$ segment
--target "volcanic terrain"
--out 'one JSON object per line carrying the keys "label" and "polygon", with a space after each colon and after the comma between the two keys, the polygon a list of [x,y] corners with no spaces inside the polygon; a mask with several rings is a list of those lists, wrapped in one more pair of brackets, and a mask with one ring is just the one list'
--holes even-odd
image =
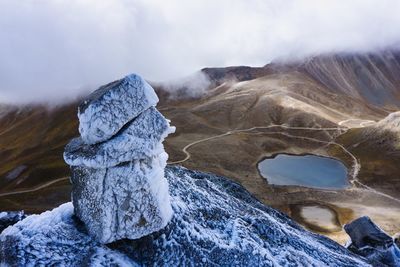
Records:
{"label": "volcanic terrain", "polygon": [[[241,184],[259,200],[284,212],[311,230],[324,234],[343,243],[345,236],[342,230],[342,225],[362,215],[368,215],[390,235],[400,231],[400,157],[399,142],[400,127],[395,127],[398,118],[394,115],[386,116],[400,109],[400,53],[391,50],[373,54],[334,54],[317,56],[300,62],[285,63],[279,62],[256,68],[242,66],[225,68],[207,68],[200,71],[211,81],[205,93],[198,97],[187,97],[185,87],[172,91],[156,85],[160,100],[159,109],[178,130],[165,141],[170,165],[178,164],[193,169],[209,172],[228,177]],[[57,206],[70,199],[69,171],[62,158],[63,148],[70,138],[77,135],[76,102],[59,107],[31,106],[18,107],[0,106],[0,210],[24,210],[29,213],[40,212]],[[349,188],[340,190],[330,190],[291,186],[278,186],[270,184],[259,174],[257,162],[280,153],[297,154],[313,154],[336,158],[342,161],[348,169]]]}

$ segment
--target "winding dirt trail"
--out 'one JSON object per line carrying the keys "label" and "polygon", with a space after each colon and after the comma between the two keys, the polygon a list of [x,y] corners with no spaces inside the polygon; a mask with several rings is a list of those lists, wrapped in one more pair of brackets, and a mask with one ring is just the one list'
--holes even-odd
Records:
{"label": "winding dirt trail", "polygon": [[[390,199],[399,203],[400,203],[400,199],[394,197],[378,191],[364,184],[358,180],[358,174],[361,168],[361,165],[357,158],[346,148],[343,145],[333,141],[324,141],[314,138],[302,136],[293,135],[283,132],[258,132],[261,134],[279,134],[290,138],[294,138],[312,141],[320,143],[326,145],[334,145],[339,147],[346,154],[352,159],[353,163],[351,170],[352,170],[350,183],[353,185],[352,189],[356,189],[357,185],[363,189],[370,192]],[[267,126],[262,126],[252,127],[247,129],[231,130],[224,133],[195,141],[185,146],[182,150],[186,157],[181,160],[170,162],[167,164],[180,164],[190,159],[191,155],[188,150],[194,146],[200,143],[206,142],[214,139],[221,138],[230,135],[246,132],[251,132],[255,130],[262,129],[280,128],[284,129],[293,130],[325,131],[342,131],[346,132],[351,128],[344,126],[345,127],[325,128],[297,127],[294,127],[283,125],[271,125]],[[359,129],[376,122],[370,120],[350,119],[348,120],[341,121],[337,124],[341,126],[347,122],[352,121],[357,121]]]}
{"label": "winding dirt trail", "polygon": [[195,141],[185,146],[181,151],[185,154],[185,158],[181,160],[170,162],[167,164],[177,164],[182,163],[190,159],[191,155],[190,154],[187,150],[193,146],[200,143],[223,137],[234,134],[245,132],[250,132],[255,130],[262,129],[280,128],[292,130],[299,130],[328,131],[335,131],[343,129],[343,130],[347,130],[347,128],[320,128],[298,127],[292,127],[284,125],[278,125],[272,124],[274,125],[264,126],[259,126],[253,127],[246,129],[231,130],[219,135],[217,135]]}
{"label": "winding dirt trail", "polygon": [[[257,126],[246,129],[230,130],[225,133],[195,141],[185,146],[181,151],[186,155],[184,159],[172,162],[168,162],[168,164],[180,164],[190,159],[191,155],[187,150],[197,144],[234,134],[246,132],[251,132],[255,130],[278,128],[293,130],[327,131],[346,131],[350,128],[346,127],[326,128],[296,127],[293,127],[284,125],[271,125],[267,126]],[[400,200],[384,193],[378,191],[360,182],[357,178],[357,176],[361,168],[361,165],[356,157],[347,149],[342,145],[333,141],[324,141],[309,137],[292,135],[284,132],[257,132],[260,134],[279,134],[291,138],[301,139],[321,143],[325,145],[335,145],[341,148],[346,154],[350,156],[353,162],[351,178],[352,176],[351,182],[353,186],[353,190],[359,184],[363,189],[390,199],[399,203],[400,203]],[[69,177],[63,177],[52,181],[45,183],[34,188],[10,192],[0,193],[0,197],[33,192],[38,191],[59,182],[69,179]],[[359,127],[364,127],[365,123],[370,123],[373,121],[359,120]],[[340,126],[346,121],[342,121],[337,124]]]}

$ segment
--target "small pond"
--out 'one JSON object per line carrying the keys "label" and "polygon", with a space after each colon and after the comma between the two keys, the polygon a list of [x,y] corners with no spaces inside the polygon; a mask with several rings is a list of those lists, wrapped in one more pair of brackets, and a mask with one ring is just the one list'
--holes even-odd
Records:
{"label": "small pond", "polygon": [[258,168],[262,177],[266,178],[269,184],[280,185],[290,185],[326,189],[343,189],[349,186],[347,168],[341,161],[331,158],[313,155],[297,155],[279,154],[271,158],[266,158],[258,163]]}
{"label": "small pond", "polygon": [[309,225],[312,225],[325,230],[329,232],[340,231],[342,226],[338,223],[337,216],[334,211],[326,207],[321,206],[317,205],[313,205],[311,206],[304,206],[301,208],[300,215],[303,219],[303,221]]}

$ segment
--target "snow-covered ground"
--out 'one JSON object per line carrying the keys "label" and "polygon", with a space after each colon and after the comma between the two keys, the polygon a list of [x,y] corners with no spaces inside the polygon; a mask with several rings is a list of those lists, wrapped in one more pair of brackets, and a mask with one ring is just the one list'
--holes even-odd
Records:
{"label": "snow-covered ground", "polygon": [[366,262],[343,247],[329,239],[306,231],[285,215],[264,205],[251,196],[243,187],[225,178],[209,174],[193,171],[180,167],[166,167],[166,177],[170,185],[170,193],[174,216],[170,223],[162,230],[137,240],[117,242],[107,246],[99,244],[91,239],[82,225],[73,215],[73,207],[70,202],[51,211],[29,217],[3,231],[0,236],[0,254],[3,264],[16,265],[56,265],[63,264],[68,266],[93,265],[102,264],[108,266],[113,263],[122,266],[148,265],[155,266],[199,265],[208,266],[355,266],[368,266]]}

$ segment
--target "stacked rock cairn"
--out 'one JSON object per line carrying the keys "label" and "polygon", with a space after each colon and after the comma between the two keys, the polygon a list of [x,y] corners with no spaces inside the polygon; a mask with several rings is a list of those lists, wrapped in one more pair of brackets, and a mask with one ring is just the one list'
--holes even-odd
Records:
{"label": "stacked rock cairn", "polygon": [[155,107],[158,102],[158,98],[152,87],[140,76],[132,74],[122,79],[100,87],[86,98],[79,107],[78,112],[80,137],[73,139],[65,148],[64,159],[71,167],[72,199],[75,214],[84,224],[89,234],[96,240],[102,243],[109,243],[122,239],[136,239],[164,228],[172,217],[172,211],[167,181],[164,177],[164,170],[168,157],[162,143],[168,134],[175,132],[175,128],[170,126],[168,121]]}

